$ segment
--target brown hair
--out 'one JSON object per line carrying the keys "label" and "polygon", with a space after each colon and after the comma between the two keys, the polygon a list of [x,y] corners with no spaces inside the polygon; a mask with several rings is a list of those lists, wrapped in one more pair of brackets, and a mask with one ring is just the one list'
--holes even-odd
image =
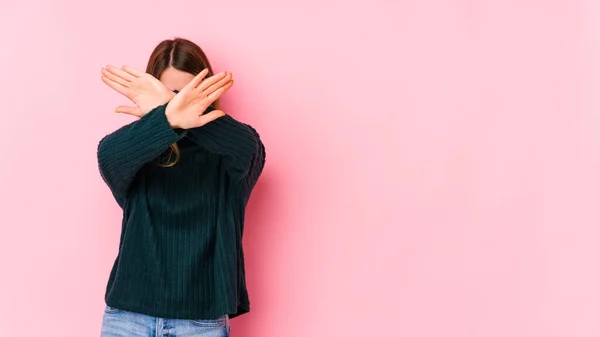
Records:
{"label": "brown hair", "polygon": [[[178,70],[190,73],[194,76],[206,68],[208,68],[207,78],[214,75],[212,68],[206,55],[198,45],[187,39],[176,37],[178,38],[164,40],[156,46],[150,57],[147,65],[146,72],[159,79],[161,75],[168,67],[172,67]],[[167,159],[165,163],[159,163],[160,166],[167,167],[175,166],[180,158],[180,153],[178,145],[174,142],[168,150]],[[218,98],[212,105],[216,109],[220,109],[220,103]],[[161,158],[166,157],[164,152]],[[175,159],[171,160],[174,154]]]}

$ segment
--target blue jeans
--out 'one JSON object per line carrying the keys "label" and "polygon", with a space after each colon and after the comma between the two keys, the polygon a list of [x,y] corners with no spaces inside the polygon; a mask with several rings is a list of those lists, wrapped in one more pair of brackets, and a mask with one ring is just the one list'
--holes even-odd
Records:
{"label": "blue jeans", "polygon": [[203,336],[208,337],[230,337],[230,327],[228,313],[216,319],[177,319],[156,317],[111,307],[106,305],[102,321],[101,337],[153,337],[158,336],[181,337]]}

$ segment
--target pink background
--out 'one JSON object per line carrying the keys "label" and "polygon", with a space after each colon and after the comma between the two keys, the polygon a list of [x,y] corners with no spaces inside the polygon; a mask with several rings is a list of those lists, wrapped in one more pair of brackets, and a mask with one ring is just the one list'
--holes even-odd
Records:
{"label": "pink background", "polygon": [[135,118],[112,113],[114,107],[128,102],[100,82],[100,68],[107,64],[144,67],[154,46],[164,38],[187,37],[204,48],[217,71],[232,71],[237,82],[223,100],[224,110],[258,129],[267,148],[267,165],[248,206],[244,239],[252,313],[231,320],[233,336],[422,336],[467,337],[544,336],[600,336],[600,137],[599,88],[600,4],[591,0],[543,0],[197,1],[53,1],[1,1],[0,10],[2,117],[0,123],[0,268],[0,336],[99,336],[105,286],[118,246],[121,213],[98,173],[95,150],[99,138]]}

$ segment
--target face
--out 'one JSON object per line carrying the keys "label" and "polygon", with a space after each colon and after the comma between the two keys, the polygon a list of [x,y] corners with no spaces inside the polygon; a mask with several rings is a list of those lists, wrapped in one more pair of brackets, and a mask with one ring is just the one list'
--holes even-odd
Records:
{"label": "face", "polygon": [[166,87],[172,91],[175,90],[180,90],[191,81],[195,77],[192,74],[182,71],[176,69],[170,66],[164,70],[159,79]]}

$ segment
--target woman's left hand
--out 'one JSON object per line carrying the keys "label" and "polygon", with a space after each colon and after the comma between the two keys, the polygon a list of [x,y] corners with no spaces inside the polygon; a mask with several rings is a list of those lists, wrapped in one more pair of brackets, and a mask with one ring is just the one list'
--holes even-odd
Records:
{"label": "woman's left hand", "polygon": [[141,117],[157,106],[165,104],[175,96],[175,93],[171,91],[159,80],[152,75],[128,66],[124,66],[120,69],[107,64],[106,68],[101,68],[103,82],[135,103],[137,107],[125,106],[119,106],[114,111]]}
{"label": "woman's left hand", "polygon": [[172,127],[184,129],[188,129],[202,126],[226,114],[221,110],[215,109],[206,114],[203,114],[206,109],[233,85],[232,73],[222,72],[205,79],[208,74],[208,68],[206,68],[199,73],[170,101],[166,107],[165,112],[167,119]]}

